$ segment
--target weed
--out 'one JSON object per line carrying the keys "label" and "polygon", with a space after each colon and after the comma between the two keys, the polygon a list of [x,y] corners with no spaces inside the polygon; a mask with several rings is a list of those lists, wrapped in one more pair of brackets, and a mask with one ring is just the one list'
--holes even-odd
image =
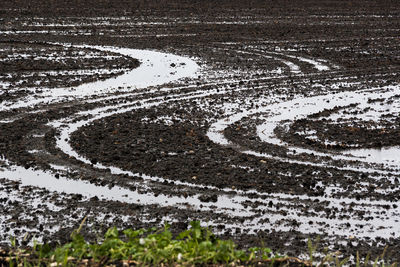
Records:
{"label": "weed", "polygon": [[196,221],[190,223],[191,227],[188,230],[181,232],[175,239],[169,229],[171,227],[166,223],[163,229],[157,230],[155,228],[134,230],[128,229],[121,232],[114,227],[109,229],[105,234],[101,243],[91,243],[86,241],[80,233],[81,227],[71,234],[71,242],[52,249],[46,244],[35,244],[32,250],[39,262],[48,259],[61,265],[65,266],[74,261],[80,261],[84,259],[89,259],[97,263],[103,262],[126,261],[147,265],[159,265],[163,264],[170,265],[178,263],[185,265],[210,264],[225,264],[239,262],[247,262],[257,260],[269,260],[272,258],[280,258],[279,254],[274,256],[269,248],[254,247],[246,251],[236,249],[235,243],[230,240],[223,240],[219,239],[213,234],[209,228],[200,227],[200,222]]}
{"label": "weed", "polygon": [[[329,253],[326,248],[324,253],[325,255],[320,262],[314,264],[315,260],[315,256],[320,240],[318,236],[314,245],[310,239],[308,240],[309,260],[309,264],[312,266],[335,266],[337,267],[348,266],[351,257],[341,258],[340,252],[334,252]],[[371,256],[370,252],[367,254],[362,263],[361,264],[361,259],[358,251],[356,252],[355,261],[355,266],[358,267],[364,266],[364,267],[368,266],[379,267],[398,267],[397,263],[389,264],[385,263],[385,255],[387,250],[386,246],[382,254],[375,258],[376,259],[372,262],[370,258]]]}
{"label": "weed", "polygon": [[[341,267],[349,264],[349,257],[344,258],[337,252],[330,254],[326,248],[321,259],[316,257],[319,241],[319,237],[314,243],[308,239],[308,262],[297,258],[280,256],[267,247],[253,247],[247,250],[238,250],[235,243],[231,240],[222,240],[216,237],[209,228],[201,227],[200,222],[196,221],[190,223],[191,228],[174,237],[170,230],[170,226],[166,223],[162,229],[151,228],[134,230],[130,229],[120,231],[115,227],[108,229],[104,236],[100,238],[101,242],[89,243],[80,233],[85,219],[77,230],[73,231],[70,242],[53,248],[48,244],[33,243],[33,247],[27,251],[18,248],[15,238],[10,239],[14,248],[5,262],[0,260],[0,264],[7,263],[8,266],[47,266],[52,265],[56,266],[93,265],[101,266],[116,263],[127,265],[154,266],[172,266],[219,265],[223,264],[238,265],[255,265],[260,262],[265,265],[276,266],[331,266]],[[397,263],[390,265],[385,262],[386,248],[381,255],[371,262],[369,253],[362,261],[358,251],[355,257],[355,266],[396,267]]]}

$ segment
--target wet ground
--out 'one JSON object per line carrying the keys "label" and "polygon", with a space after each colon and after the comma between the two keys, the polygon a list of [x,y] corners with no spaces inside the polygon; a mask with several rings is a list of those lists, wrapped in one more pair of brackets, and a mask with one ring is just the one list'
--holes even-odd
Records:
{"label": "wet ground", "polygon": [[298,256],[307,252],[307,238],[322,237],[322,245],[349,255],[358,251],[380,253],[387,244],[392,259],[400,260],[400,184],[400,119],[400,55],[399,51],[400,5],[395,1],[354,1],[350,2],[308,1],[272,2],[206,1],[201,4],[169,1],[94,3],[87,1],[74,5],[57,0],[46,6],[31,1],[5,2],[0,9],[0,199],[2,203],[0,221],[2,246],[11,234],[27,244],[31,239],[62,241],[87,216],[85,234],[92,237],[114,225],[122,228],[160,225],[165,221],[172,222],[174,230],[183,230],[191,220],[200,220],[223,237],[235,238],[242,247],[262,244],[290,255]]}

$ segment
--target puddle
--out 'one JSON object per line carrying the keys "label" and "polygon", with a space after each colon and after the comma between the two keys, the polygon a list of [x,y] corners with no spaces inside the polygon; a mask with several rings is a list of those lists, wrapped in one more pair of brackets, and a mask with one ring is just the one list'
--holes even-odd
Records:
{"label": "puddle", "polygon": [[[220,212],[228,209],[232,216],[254,215],[252,213],[248,214],[242,205],[227,197],[219,197],[218,202],[214,203],[204,203],[199,200],[198,195],[186,197],[169,196],[161,194],[156,196],[151,193],[141,194],[136,191],[133,191],[117,186],[111,188],[104,186],[97,186],[84,181],[68,179],[59,175],[57,179],[53,173],[38,170],[26,169],[22,167],[18,167],[12,166],[10,170],[2,170],[1,177],[10,180],[20,182],[22,186],[30,186],[44,188],[50,191],[55,192],[71,194],[80,194],[87,198],[96,197],[102,200],[148,205],[155,204],[163,206],[169,206],[180,207],[186,209],[190,206],[194,209],[200,209],[200,204],[203,210],[213,210],[212,206],[219,207],[215,212]],[[59,166],[55,166],[59,170],[63,170]]]}
{"label": "puddle", "polygon": [[[354,92],[349,92],[330,94],[305,98],[296,99],[280,103],[268,105],[243,112],[234,114],[219,120],[211,125],[207,133],[210,140],[220,145],[235,145],[224,136],[223,132],[228,126],[237,122],[246,117],[251,117],[255,114],[267,113],[273,110],[278,115],[267,116],[263,116],[266,122],[257,126],[257,136],[264,142],[282,146],[289,150],[292,155],[303,153],[309,154],[314,156],[329,157],[334,160],[356,161],[360,162],[378,164],[384,164],[390,168],[400,169],[399,160],[395,155],[400,155],[400,151],[398,147],[387,148],[383,149],[366,149],[346,150],[340,154],[338,152],[330,153],[324,153],[314,150],[291,146],[279,139],[275,136],[274,129],[284,121],[294,121],[322,111],[326,109],[331,109],[335,107],[346,106],[353,104],[359,104],[362,109],[368,106],[368,100],[372,98],[389,98],[397,95],[398,86],[390,86],[388,87],[371,89]],[[262,157],[262,156],[287,161],[287,159],[277,157],[273,157],[267,153],[263,153],[249,150],[245,150],[244,153]],[[291,160],[293,163],[317,165],[317,163]],[[400,107],[392,107],[392,112],[400,111]],[[371,118],[362,116],[358,119],[369,119]],[[358,167],[354,169],[359,171],[363,169]],[[375,171],[375,169],[371,169],[368,171]]]}
{"label": "puddle", "polygon": [[[369,99],[378,97],[387,98],[393,97],[397,94],[398,86],[391,86],[391,87],[371,89],[355,92],[348,92],[307,98],[281,103],[268,108],[280,113],[279,115],[267,118],[267,123],[257,126],[257,133],[262,141],[281,145],[299,153],[304,153],[322,156],[329,156],[334,159],[345,160],[354,160],[378,164],[389,164],[393,163],[394,153],[400,155],[400,151],[397,146],[389,149],[369,149],[345,150],[342,155],[323,153],[314,150],[306,149],[299,147],[293,147],[279,139],[275,136],[274,131],[275,127],[281,122],[286,120],[293,121],[322,111],[326,109],[331,109],[336,107],[347,106],[351,104],[358,104],[362,110],[367,107]],[[355,115],[351,115],[363,120],[368,120],[372,118],[368,117],[364,117],[359,114]],[[394,112],[400,111],[400,106],[392,110]],[[370,153],[369,158],[363,158]]]}
{"label": "puddle", "polygon": [[17,108],[28,107],[43,103],[52,103],[65,100],[65,97],[70,97],[81,98],[89,96],[118,92],[123,92],[132,91],[136,89],[159,85],[180,79],[193,76],[200,69],[196,62],[189,58],[166,53],[147,50],[97,46],[73,46],[79,48],[94,49],[116,53],[138,59],[142,63],[139,67],[134,69],[114,78],[109,79],[102,81],[96,81],[71,88],[43,89],[44,92],[27,98],[17,103],[11,103],[3,102],[0,107],[0,111],[9,110]]}
{"label": "puddle", "polygon": [[313,68],[314,68],[319,71],[328,71],[332,69],[327,65],[319,61],[303,57],[290,55],[286,53],[274,53],[272,54],[282,55],[286,57],[292,58],[309,64],[313,66]]}
{"label": "puddle", "polygon": [[[256,233],[260,229],[267,229],[272,226],[276,231],[288,231],[291,227],[278,224],[280,220],[293,219],[299,223],[299,230],[305,233],[321,233],[327,230],[329,234],[344,235],[351,235],[356,233],[358,237],[390,237],[393,231],[400,235],[400,224],[396,221],[400,214],[400,208],[388,210],[385,214],[391,218],[390,220],[377,218],[372,220],[342,219],[327,219],[322,216],[313,216],[309,214],[310,210],[307,210],[308,215],[301,215],[297,209],[284,207],[289,207],[299,201],[312,201],[316,199],[323,201],[328,201],[330,207],[336,207],[341,209],[343,214],[344,203],[352,207],[350,214],[356,210],[369,210],[367,217],[375,213],[381,213],[380,205],[387,205],[391,202],[381,201],[356,201],[352,199],[316,198],[305,196],[296,196],[284,194],[271,194],[266,197],[260,198],[248,197],[240,195],[218,195],[218,202],[204,203],[198,199],[199,195],[184,197],[157,195],[150,193],[141,194],[118,186],[111,187],[94,185],[87,182],[68,179],[62,176],[55,177],[52,173],[38,170],[26,169],[22,167],[11,167],[11,170],[5,170],[1,173],[1,177],[20,182],[22,186],[31,186],[43,188],[53,192],[82,195],[86,198],[97,197],[102,200],[148,205],[154,204],[164,207],[172,206],[176,208],[210,211],[231,216],[245,217],[253,215],[253,218],[245,219],[243,224],[226,224],[236,228],[240,225],[252,233]],[[268,212],[268,202],[281,206],[281,210],[286,211],[286,215],[273,213],[274,207]],[[310,220],[317,224],[330,225],[329,229],[307,225]],[[336,227],[350,222],[352,227],[339,231]],[[257,208],[247,207],[241,203],[258,203],[263,205],[257,204]],[[53,166],[60,171],[66,170],[61,166]],[[366,226],[360,229],[358,225]],[[264,222],[268,218],[268,223]]]}
{"label": "puddle", "polygon": [[389,163],[391,164],[400,166],[400,146],[396,146],[394,147],[375,149],[352,149],[345,151],[348,153],[356,157],[363,158],[367,162],[372,162]]}
{"label": "puddle", "polygon": [[[0,176],[14,181],[18,181],[24,186],[34,186],[56,192],[82,195],[87,198],[96,197],[102,200],[148,205],[155,204],[161,207],[173,206],[179,209],[188,209],[208,211],[227,216],[243,218],[242,222],[226,222],[227,227],[241,227],[250,233],[255,233],[261,229],[273,229],[277,231],[297,230],[308,233],[349,236],[354,235],[361,237],[391,237],[394,231],[397,238],[400,234],[400,224],[396,221],[400,214],[399,208],[392,208],[382,211],[382,205],[391,205],[391,202],[370,200],[340,199],[328,196],[335,190],[340,189],[333,186],[326,189],[328,197],[313,197],[302,195],[260,193],[254,190],[244,191],[208,186],[210,192],[218,195],[217,201],[209,203],[201,202],[198,195],[185,197],[153,194],[150,188],[153,183],[173,182],[164,178],[129,172],[113,166],[107,166],[97,163],[94,167],[100,169],[110,169],[112,174],[122,174],[141,177],[145,181],[136,184],[140,188],[145,188],[147,192],[143,194],[117,186],[111,187],[94,185],[87,182],[68,179],[61,175],[57,179],[53,173],[13,166],[0,172]],[[72,97],[81,98],[115,92],[130,92],[136,89],[154,86],[188,77],[193,77],[199,69],[198,65],[191,59],[165,53],[151,51],[109,47],[83,46],[81,48],[90,48],[113,52],[139,59],[142,63],[140,67],[115,78],[82,85],[75,88],[66,88],[58,90],[48,90],[39,95],[43,99],[25,99],[26,102],[0,107],[4,109],[31,106],[35,103],[50,103]],[[319,96],[293,100],[281,103],[275,103],[278,99],[260,99],[258,104],[262,107],[234,114],[241,105],[226,104],[225,109],[228,117],[213,123],[207,134],[210,139],[221,146],[233,144],[223,136],[223,130],[233,123],[237,122],[246,117],[273,111],[275,115],[265,116],[266,122],[258,127],[257,132],[260,138],[267,142],[285,145],[273,136],[273,129],[283,120],[292,120],[312,114],[326,108],[360,101],[360,95],[364,102],[372,93],[366,90],[364,99],[361,92]],[[163,96],[95,109],[78,113],[73,116],[47,124],[61,133],[57,141],[57,147],[70,156],[84,163],[92,165],[89,160],[75,152],[68,142],[71,134],[80,127],[103,118],[141,108],[147,108],[179,100],[200,99],[208,96],[226,94],[230,89],[201,89],[194,92],[168,95],[168,100]],[[335,218],[328,218],[324,212],[312,208],[309,204],[315,200],[327,202],[326,206],[340,209]],[[319,71],[327,71],[329,66],[320,61],[277,53],[281,55],[308,63]],[[288,67],[291,72],[301,73],[300,67],[292,62],[265,54],[266,58],[279,60]],[[206,186],[177,181],[173,181],[176,186],[185,186],[194,189],[200,189]],[[334,158],[340,157],[368,161],[359,155],[348,156],[344,155],[322,154]],[[398,87],[381,89],[382,93],[389,97]],[[369,210],[364,217],[355,218],[353,212]],[[51,165],[58,172],[68,172],[68,167]],[[288,220],[296,221],[298,226],[294,227],[287,224]],[[298,203],[310,208],[305,211],[297,207]],[[258,155],[256,151],[243,151],[243,153]],[[269,207],[269,203],[280,206],[279,210],[273,207]],[[248,90],[248,87],[242,87],[235,92]],[[289,147],[289,150],[300,151],[298,147]],[[119,98],[115,96],[105,96],[104,99]],[[318,153],[302,149],[303,153]],[[166,92],[176,90],[173,88],[165,88]],[[328,106],[325,100],[333,98]],[[311,219],[316,225],[308,224]],[[343,227],[348,222],[351,227]],[[32,149],[32,153],[40,152]],[[220,86],[218,79],[215,84]],[[90,115],[90,120],[84,117]],[[347,217],[341,218],[344,213]],[[37,138],[43,137],[37,134]],[[256,197],[250,195],[256,193]],[[352,205],[351,209],[345,209]]]}

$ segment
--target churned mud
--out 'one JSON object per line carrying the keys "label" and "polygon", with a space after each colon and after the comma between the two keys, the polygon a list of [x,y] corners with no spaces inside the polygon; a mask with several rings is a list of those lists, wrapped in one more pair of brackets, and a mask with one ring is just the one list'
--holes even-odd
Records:
{"label": "churned mud", "polygon": [[236,239],[242,247],[262,244],[282,253],[298,256],[307,253],[307,239],[320,236],[322,245],[349,255],[357,252],[379,254],[386,245],[392,260],[400,260],[400,183],[400,55],[399,51],[400,7],[398,1],[355,1],[351,2],[309,1],[271,2],[255,1],[245,4],[240,1],[205,1],[201,3],[165,1],[94,3],[86,1],[75,5],[57,1],[45,6],[39,1],[5,1],[0,10],[0,196],[1,203],[0,232],[2,245],[6,246],[10,234],[26,245],[34,239],[56,242],[68,240],[68,234],[86,217],[85,234],[92,237],[114,225],[120,228],[157,226],[170,221],[174,230],[184,230],[190,220],[200,220],[222,236]]}

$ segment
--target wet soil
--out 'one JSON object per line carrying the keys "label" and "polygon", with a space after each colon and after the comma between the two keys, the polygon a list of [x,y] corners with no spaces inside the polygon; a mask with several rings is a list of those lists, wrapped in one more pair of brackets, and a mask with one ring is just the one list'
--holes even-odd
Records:
{"label": "wet soil", "polygon": [[[158,226],[164,221],[172,222],[174,231],[182,231],[190,220],[200,220],[212,226],[220,236],[237,240],[242,248],[262,244],[296,257],[307,252],[307,239],[321,237],[321,245],[349,256],[359,250],[364,256],[369,250],[377,256],[387,244],[391,259],[400,261],[399,195],[400,164],[396,161],[369,161],[343,155],[354,149],[383,149],[400,146],[399,101],[398,92],[400,80],[400,5],[397,1],[247,1],[146,1],[53,1],[45,5],[40,1],[4,1],[0,9],[0,199],[2,203],[0,221],[2,246],[7,246],[7,237],[14,234],[21,243],[25,235],[55,242],[68,240],[68,235],[86,216],[88,221],[82,232],[90,239],[114,225],[120,228]],[[114,92],[41,101],[47,97],[43,92],[59,92],[65,88],[75,88],[80,85],[114,78],[140,66],[138,60],[115,52],[76,46],[81,44],[156,50],[189,57],[196,61],[200,68],[196,75],[166,84],[123,91],[117,84]],[[117,197],[88,192],[80,194],[52,191],[50,186],[24,185],[22,176],[39,176],[42,170],[58,181],[64,179],[91,184],[95,188],[128,190],[127,196]],[[272,133],[280,141],[263,140],[259,128],[273,117],[285,113],[274,106],[303,98],[316,108],[301,118],[278,121]],[[384,96],[347,103],[346,97],[337,107],[321,107],[313,97],[356,93],[362,91],[380,93]],[[215,126],[227,125],[220,131],[228,143],[215,141],[209,132]],[[66,138],[62,132],[77,121],[83,123]],[[61,137],[66,139],[78,156],[60,145]],[[171,72],[184,67],[171,62]],[[105,112],[103,117],[84,123],[96,116],[97,112]],[[233,116],[247,113],[234,122]],[[16,169],[14,176],[8,174]]]}

